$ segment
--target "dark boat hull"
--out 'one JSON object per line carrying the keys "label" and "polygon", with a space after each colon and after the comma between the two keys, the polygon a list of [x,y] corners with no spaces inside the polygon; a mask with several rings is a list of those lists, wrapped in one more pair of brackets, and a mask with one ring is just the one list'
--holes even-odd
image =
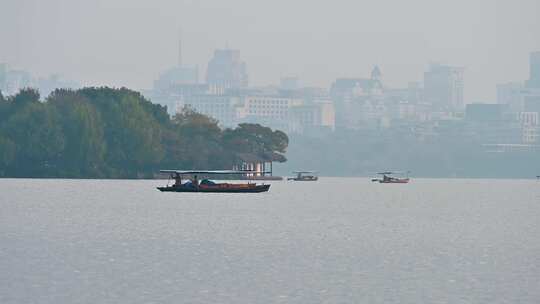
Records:
{"label": "dark boat hull", "polygon": [[387,183],[391,184],[389,183],[398,184],[404,184],[409,183],[410,179],[406,178],[404,179],[398,179],[385,181],[383,180],[379,180],[379,183]]}
{"label": "dark boat hull", "polygon": [[163,192],[193,192],[216,193],[257,193],[266,192],[270,189],[270,185],[256,185],[249,187],[234,187],[234,186],[226,188],[224,187],[201,187],[197,188],[193,187],[172,186],[166,187],[157,187],[157,189]]}

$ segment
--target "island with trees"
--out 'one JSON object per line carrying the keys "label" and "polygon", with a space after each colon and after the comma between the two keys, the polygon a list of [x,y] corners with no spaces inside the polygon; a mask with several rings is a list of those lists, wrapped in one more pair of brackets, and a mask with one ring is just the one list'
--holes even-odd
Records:
{"label": "island with trees", "polygon": [[0,92],[0,177],[51,177],[74,178],[151,178],[161,168],[204,169],[229,169],[236,165],[241,154],[250,153],[271,161],[284,162],[289,139],[284,132],[255,124],[241,124],[233,129],[221,129],[216,120],[186,108],[180,113],[171,118],[164,107],[150,102],[138,92],[124,88],[93,87],[76,90],[57,89],[42,101],[38,91],[31,89],[23,89],[16,95],[4,97]]}

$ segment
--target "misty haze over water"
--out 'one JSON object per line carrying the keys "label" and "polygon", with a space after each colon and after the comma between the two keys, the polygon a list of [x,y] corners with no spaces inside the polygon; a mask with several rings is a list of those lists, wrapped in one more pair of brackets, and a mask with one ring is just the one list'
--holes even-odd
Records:
{"label": "misty haze over water", "polygon": [[465,67],[467,72],[466,102],[493,102],[495,98],[495,84],[524,79],[527,74],[527,53],[540,49],[540,3],[535,0],[430,1],[426,0],[400,1],[283,1],[231,1],[113,0],[84,1],[80,0],[3,0],[0,6],[0,61],[21,69],[32,71],[41,76],[58,73],[85,85],[126,86],[135,89],[149,89],[159,73],[177,62],[177,40],[180,27],[184,41],[183,62],[199,66],[203,72],[214,49],[227,46],[241,50],[251,72],[252,84],[257,85],[278,84],[280,77],[292,75],[299,77],[306,86],[327,87],[337,77],[358,77],[368,73],[374,64],[381,66],[390,87],[404,87],[409,81],[420,81],[429,62],[438,62]]}

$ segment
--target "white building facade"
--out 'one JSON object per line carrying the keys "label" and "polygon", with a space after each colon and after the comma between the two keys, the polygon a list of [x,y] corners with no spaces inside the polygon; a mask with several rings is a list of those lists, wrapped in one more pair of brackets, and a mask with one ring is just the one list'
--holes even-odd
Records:
{"label": "white building facade", "polygon": [[221,95],[204,94],[184,97],[181,105],[178,110],[186,106],[200,113],[216,119],[221,127],[231,128],[241,123],[256,123],[288,132],[301,133],[308,128],[323,127],[333,130],[335,126],[335,115],[332,103],[328,101],[324,102],[314,102],[306,103],[302,98],[293,98],[274,96],[253,95],[249,96]]}

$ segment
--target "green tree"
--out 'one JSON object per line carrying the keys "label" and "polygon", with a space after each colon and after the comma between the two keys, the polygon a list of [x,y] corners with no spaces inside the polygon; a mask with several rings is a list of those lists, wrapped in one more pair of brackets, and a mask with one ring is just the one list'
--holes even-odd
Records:
{"label": "green tree", "polygon": [[177,139],[179,144],[172,147],[171,153],[177,164],[184,168],[200,168],[204,169],[219,168],[224,168],[228,166],[221,142],[221,131],[216,120],[196,112],[189,108],[185,108],[173,118],[173,131]]}
{"label": "green tree", "polygon": [[40,95],[38,90],[33,88],[25,88],[21,90],[20,89],[19,93],[12,97],[12,101],[14,105],[18,107],[22,107],[29,104],[35,103],[39,103],[40,101]]}
{"label": "green tree", "polygon": [[262,126],[258,124],[251,124],[245,123],[239,125],[236,129],[226,129],[223,136],[224,138],[225,147],[231,151],[247,153],[253,153],[261,157],[269,160],[282,162],[286,161],[284,154],[288,145],[288,136],[283,132],[278,130],[274,131],[270,128]]}
{"label": "green tree", "polygon": [[[12,142],[16,143],[16,158],[10,165],[15,176],[41,176],[54,175],[58,168],[55,166],[58,159],[61,158],[64,145],[64,137],[61,129],[59,125],[60,117],[57,112],[41,103],[29,102],[26,99],[24,105],[14,105],[19,108],[14,112],[2,126],[2,133],[9,138]],[[18,96],[14,96],[16,101]]]}
{"label": "green tree", "polygon": [[235,129],[221,130],[216,120],[186,108],[172,119],[168,115],[165,107],[153,104],[139,93],[125,88],[116,89],[103,87],[77,90],[57,90],[50,94],[44,102],[40,101],[39,92],[33,89],[24,89],[14,96],[0,97],[0,176],[55,177],[93,177],[126,178],[151,177],[159,169],[164,167],[194,169],[222,169],[231,168],[240,153],[246,152],[255,153],[269,159],[284,161],[284,153],[289,142],[286,133],[257,125],[245,124]]}
{"label": "green tree", "polygon": [[104,136],[107,148],[105,158],[107,165],[107,176],[122,177],[134,177],[151,176],[158,168],[165,155],[165,150],[162,144],[163,129],[167,127],[168,121],[165,108],[152,104],[138,93],[124,88],[120,89],[102,88],[86,88],[78,91],[93,104],[101,115],[104,131]]}
{"label": "green tree", "polygon": [[1,123],[4,121],[8,114],[10,109],[10,102],[3,97],[1,90],[0,92],[0,126],[1,128]]}
{"label": "green tree", "polygon": [[92,104],[84,97],[74,91],[68,90],[57,90],[50,94],[47,100],[48,105],[56,110],[62,117],[61,125],[65,138],[65,147],[61,161],[63,176],[71,177],[84,176],[92,176],[99,177],[104,176],[104,157],[106,150],[106,145],[104,139],[103,123],[100,115]]}
{"label": "green tree", "polygon": [[8,166],[14,161],[16,153],[16,147],[14,143],[8,138],[1,134],[0,135],[0,176],[2,177],[6,176]]}

